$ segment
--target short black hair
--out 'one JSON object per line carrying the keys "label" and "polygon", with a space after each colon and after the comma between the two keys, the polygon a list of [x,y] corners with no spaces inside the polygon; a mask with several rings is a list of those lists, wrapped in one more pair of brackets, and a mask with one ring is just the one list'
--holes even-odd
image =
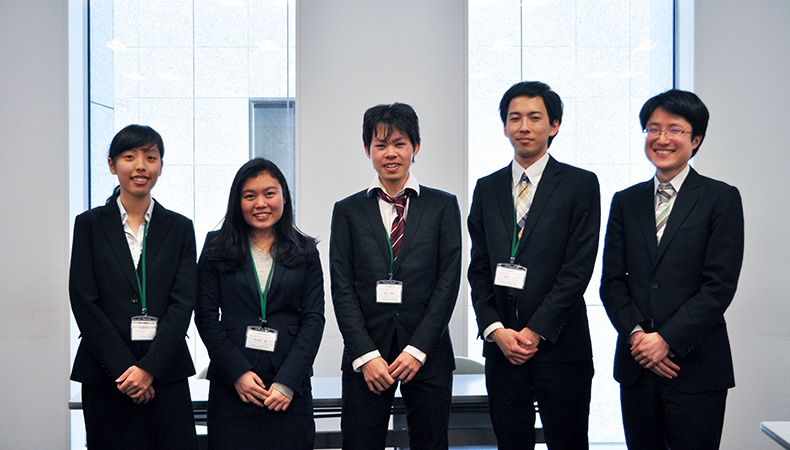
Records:
{"label": "short black hair", "polygon": [[[517,97],[524,96],[531,98],[540,97],[543,101],[548,114],[549,123],[552,125],[556,119],[561,125],[563,112],[563,103],[559,95],[555,92],[545,83],[537,81],[522,81],[511,86],[502,97],[499,108],[501,120],[505,125],[507,117],[509,106],[512,100]],[[549,136],[547,147],[550,147],[552,141],[556,135],[554,136]]]}
{"label": "short black hair", "polygon": [[687,91],[672,89],[651,98],[643,105],[639,115],[641,126],[644,131],[650,118],[656,109],[660,108],[671,114],[684,118],[692,126],[692,130],[691,140],[700,135],[700,141],[696,148],[692,149],[692,157],[695,156],[705,136],[709,120],[709,112],[706,106],[696,94]]}
{"label": "short black hair", "polygon": [[143,147],[150,147],[157,145],[160,155],[160,159],[163,159],[165,150],[161,135],[151,127],[143,125],[131,124],[119,131],[114,137],[109,147],[108,156],[114,163],[119,155],[128,150]]}
{"label": "short black hair", "polygon": [[389,139],[393,129],[397,129],[408,137],[413,147],[416,147],[420,142],[419,121],[416,113],[410,105],[402,103],[395,103],[391,104],[381,104],[370,108],[364,113],[363,126],[363,142],[366,149],[370,149],[370,145],[379,125],[383,125],[385,129],[385,136],[376,136],[383,140]]}

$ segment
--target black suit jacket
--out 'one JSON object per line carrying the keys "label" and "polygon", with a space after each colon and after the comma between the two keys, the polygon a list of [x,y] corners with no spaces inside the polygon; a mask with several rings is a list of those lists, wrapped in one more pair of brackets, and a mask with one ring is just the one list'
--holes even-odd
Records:
{"label": "black suit jacket", "polygon": [[644,369],[631,357],[628,341],[635,326],[640,323],[649,331],[657,331],[670,346],[681,369],[671,383],[683,392],[696,392],[725,389],[734,386],[732,358],[723,314],[734,296],[742,263],[744,240],[743,212],[740,195],[736,188],[700,175],[692,168],[678,193],[659,246],[656,239],[654,204],[655,189],[653,179],[614,194],[604,247],[601,297],[608,314],[619,335],[616,349],[614,375],[621,384],[632,385]]}
{"label": "black suit jacket", "polygon": [[[325,323],[323,277],[318,251],[310,262],[294,267],[286,267],[275,260],[273,273],[268,292],[266,310],[267,326],[279,332],[274,352],[245,348],[247,326],[260,326],[261,302],[251,257],[246,258],[241,266],[228,274],[213,270],[204,262],[202,254],[199,264],[198,302],[196,308],[195,321],[211,360],[207,376],[212,381],[231,387],[238,377],[248,371],[254,371],[268,387],[273,382],[279,382],[289,387],[299,394],[308,389],[313,363],[319,347]],[[207,235],[206,244],[215,238],[217,231]]]}
{"label": "black suit jacket", "polygon": [[403,237],[393,278],[403,282],[402,304],[384,304],[376,302],[376,281],[387,279],[390,268],[390,250],[376,195],[362,191],[336,203],[333,212],[330,248],[332,297],[337,321],[344,340],[345,349],[342,369],[353,374],[352,361],[365,354],[377,349],[384,358],[411,345],[427,354],[426,362],[416,375],[417,380],[452,371],[455,367],[453,351],[448,330],[448,324],[457,299],[460,280],[461,242],[460,212],[455,196],[441,191],[421,186],[419,196],[410,196]]}
{"label": "black suit jacket", "polygon": [[[501,321],[506,328],[520,330],[525,326],[544,337],[533,360],[547,362],[591,360],[592,356],[588,322],[583,295],[591,277],[597,251],[600,226],[600,197],[597,177],[591,172],[558,162],[550,157],[535,193],[515,259],[516,263],[527,268],[525,286],[521,290],[495,286],[494,279],[497,264],[510,262],[514,225],[511,165],[477,181],[467,225],[473,245],[468,276],[480,334],[495,321]],[[485,342],[483,354],[487,357],[501,351],[494,342]]]}
{"label": "black suit jacket", "polygon": [[72,310],[81,333],[81,340],[75,359],[71,376],[72,380],[93,385],[114,385],[117,378],[133,364],[151,373],[161,384],[183,379],[196,373],[185,339],[196,296],[195,238],[192,224],[190,220],[155,203],[148,231],[146,246],[147,309],[149,315],[159,318],[156,336],[152,341],[131,341],[131,317],[141,315],[141,304],[134,264],[125,235],[118,206],[114,198],[107,204],[82,213],[75,220],[69,287]]}

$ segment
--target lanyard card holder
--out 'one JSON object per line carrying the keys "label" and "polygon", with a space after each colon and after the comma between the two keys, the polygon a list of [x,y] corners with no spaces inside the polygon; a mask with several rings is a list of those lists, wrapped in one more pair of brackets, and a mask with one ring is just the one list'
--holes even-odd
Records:
{"label": "lanyard card holder", "polygon": [[268,327],[252,326],[247,326],[245,346],[247,348],[271,352],[275,350],[278,334],[277,330]]}
{"label": "lanyard card holder", "polygon": [[134,316],[131,320],[131,341],[148,341],[153,340],[156,334],[158,323],[158,319],[152,316],[145,315],[141,316]]}
{"label": "lanyard card holder", "polygon": [[527,268],[516,264],[511,264],[501,263],[497,265],[495,276],[494,284],[498,286],[514,288],[519,290],[524,288],[527,272]]}
{"label": "lanyard card holder", "polygon": [[381,280],[376,282],[376,303],[385,303],[398,304],[402,303],[402,293],[403,283],[399,280]]}

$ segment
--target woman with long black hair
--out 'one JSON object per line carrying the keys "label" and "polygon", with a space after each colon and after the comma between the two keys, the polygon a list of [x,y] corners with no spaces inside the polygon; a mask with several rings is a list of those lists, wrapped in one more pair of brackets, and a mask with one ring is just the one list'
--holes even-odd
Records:
{"label": "woman with long black hair", "polygon": [[225,219],[219,231],[209,233],[199,262],[198,298],[195,321],[211,359],[207,376],[211,382],[207,415],[209,447],[213,449],[246,449],[258,445],[270,449],[312,449],[315,441],[315,428],[310,378],[325,324],[323,277],[315,239],[304,235],[295,226],[290,192],[282,172],[270,161],[260,158],[249,161],[240,168],[232,183]]}

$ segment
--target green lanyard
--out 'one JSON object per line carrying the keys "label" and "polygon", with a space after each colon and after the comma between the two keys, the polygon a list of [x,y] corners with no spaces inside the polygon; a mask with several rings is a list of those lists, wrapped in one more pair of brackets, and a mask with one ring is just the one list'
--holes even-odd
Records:
{"label": "green lanyard", "polygon": [[142,313],[144,316],[147,315],[146,299],[146,268],[145,263],[146,255],[146,251],[147,229],[148,223],[147,220],[144,224],[144,235],[142,245],[142,251],[140,260],[142,276],[142,282],[137,270],[135,270],[135,274],[137,279],[138,287],[140,294],[141,301],[142,307]]}
{"label": "green lanyard", "polygon": [[519,242],[517,228],[518,230],[518,220],[516,214],[515,197],[513,197],[513,212],[514,224],[512,244],[511,251],[510,263],[514,264]]}
{"label": "green lanyard", "polygon": [[390,257],[391,265],[390,263],[389,279],[391,280],[393,276],[394,272],[394,270],[395,262],[397,258],[395,257],[393,252],[391,239],[388,231],[386,234],[387,238]]}
{"label": "green lanyard", "polygon": [[266,308],[268,292],[271,279],[274,267],[274,261],[272,258],[272,263],[266,282],[265,289],[261,290],[261,285],[258,274],[255,264],[252,247],[250,247],[250,253],[253,266],[253,272],[254,272],[259,294],[261,303],[261,326],[266,323]]}

